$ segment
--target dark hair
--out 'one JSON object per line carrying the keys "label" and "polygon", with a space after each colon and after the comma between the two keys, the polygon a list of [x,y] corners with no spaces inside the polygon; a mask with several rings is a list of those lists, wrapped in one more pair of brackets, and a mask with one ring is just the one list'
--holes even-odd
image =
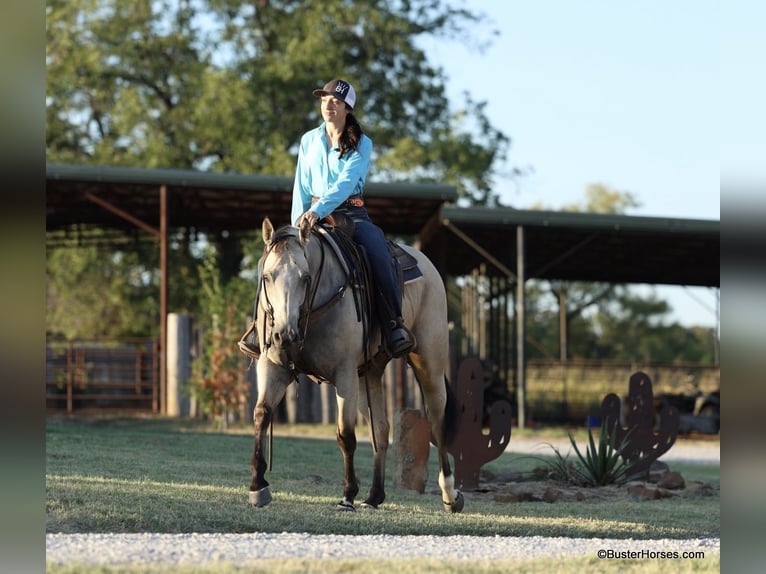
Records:
{"label": "dark hair", "polygon": [[361,126],[353,114],[354,113],[349,112],[346,117],[346,120],[344,128],[339,140],[339,145],[340,157],[341,159],[348,153],[357,149],[363,133]]}

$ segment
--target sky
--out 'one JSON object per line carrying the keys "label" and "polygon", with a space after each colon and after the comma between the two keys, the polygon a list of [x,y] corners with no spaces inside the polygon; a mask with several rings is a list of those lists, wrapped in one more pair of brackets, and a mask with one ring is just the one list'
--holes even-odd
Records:
{"label": "sky", "polygon": [[[538,204],[553,209],[584,201],[587,186],[598,183],[622,192],[630,192],[641,205],[626,214],[691,219],[720,220],[721,144],[719,140],[719,2],[708,0],[648,0],[640,2],[537,0],[466,0],[455,4],[486,15],[490,22],[476,27],[476,34],[462,40],[439,40],[423,43],[430,61],[444,70],[450,102],[460,102],[466,90],[474,100],[487,102],[486,113],[492,124],[512,138],[506,168],[522,168],[530,173],[520,178],[498,177],[493,183],[504,204],[523,209]],[[686,325],[717,326],[717,288],[638,286],[643,293],[653,291],[673,307],[669,320]],[[489,34],[495,28],[499,36]]]}

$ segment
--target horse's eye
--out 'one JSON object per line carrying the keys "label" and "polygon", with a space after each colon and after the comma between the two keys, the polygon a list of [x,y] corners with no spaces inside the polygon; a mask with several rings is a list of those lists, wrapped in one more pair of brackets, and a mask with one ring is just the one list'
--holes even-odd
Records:
{"label": "horse's eye", "polygon": [[263,275],[263,279],[266,281],[271,282],[272,280],[272,275],[269,273],[264,273]]}

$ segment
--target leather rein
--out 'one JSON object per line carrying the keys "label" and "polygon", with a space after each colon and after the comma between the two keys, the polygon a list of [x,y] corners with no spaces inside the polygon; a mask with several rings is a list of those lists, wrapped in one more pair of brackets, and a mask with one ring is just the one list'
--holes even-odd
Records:
{"label": "leather rein", "polygon": [[[320,239],[320,259],[316,277],[307,276],[303,279],[307,284],[304,298],[301,304],[298,323],[299,333],[299,349],[303,349],[306,334],[310,320],[319,318],[326,313],[342,299],[351,283],[350,275],[345,272],[345,281],[331,298],[314,309],[314,304],[324,265],[326,254],[325,243],[327,239],[316,231],[312,229],[312,234]],[[261,341],[265,342],[266,349],[272,346],[272,335],[274,324],[274,309],[269,297],[264,278],[261,273],[260,282],[260,289],[266,304],[262,307],[266,314]],[[290,227],[273,238],[263,255],[264,262],[275,246],[279,243],[297,235]],[[294,360],[287,350],[289,362],[288,368],[293,378],[297,382],[297,372]],[[267,337],[266,328],[267,322],[269,327]]]}

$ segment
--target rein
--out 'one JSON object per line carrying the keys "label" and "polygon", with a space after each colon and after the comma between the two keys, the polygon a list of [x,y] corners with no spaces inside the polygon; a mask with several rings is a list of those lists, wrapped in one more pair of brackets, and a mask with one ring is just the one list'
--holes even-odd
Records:
{"label": "rein", "polygon": [[[342,299],[351,283],[350,275],[346,273],[344,282],[332,297],[314,309],[314,305],[325,262],[326,254],[325,243],[327,239],[313,229],[312,234],[320,239],[320,259],[315,278],[309,276],[304,279],[307,283],[305,296],[300,308],[298,323],[300,334],[300,350],[303,346],[310,320],[319,318],[330,310]],[[290,228],[286,228],[274,237],[263,257],[264,261],[277,244],[291,237],[296,237],[296,232]],[[274,311],[262,275],[260,279],[262,292],[266,303],[264,310],[267,315],[269,325],[273,331],[274,321]],[[290,362],[288,368],[293,378],[297,382],[297,372],[293,358],[288,355]],[[266,322],[264,322],[264,332],[261,340],[265,341],[266,348],[271,347],[271,336],[266,337]]]}
{"label": "rein", "polygon": [[[342,299],[352,282],[351,273],[344,270],[345,281],[331,298],[315,308],[314,304],[325,262],[325,243],[331,241],[313,228],[311,234],[319,239],[320,251],[320,260],[315,279],[310,276],[306,278],[307,283],[305,296],[300,308],[298,323],[300,334],[299,348],[302,351],[311,318],[317,319],[326,313]],[[297,237],[297,231],[289,226],[278,230],[262,257],[264,262],[275,245],[292,237]],[[355,304],[357,315],[363,326],[364,363],[368,365],[368,332],[367,315],[361,307],[361,303],[357,301],[355,292]],[[267,313],[270,329],[273,332],[274,320],[274,310],[269,298],[262,273],[259,287],[264,296],[267,307],[263,310]],[[377,453],[377,443],[375,435],[369,386],[366,380],[366,370],[364,371],[365,385],[373,449]],[[298,369],[292,356],[287,350],[287,357],[289,361],[287,368],[293,380],[298,384]],[[266,322],[265,320],[261,340],[265,342],[265,348],[270,347],[272,343],[270,334],[266,338]],[[345,267],[335,251],[331,248],[342,269]],[[370,309],[368,300],[366,308]]]}

